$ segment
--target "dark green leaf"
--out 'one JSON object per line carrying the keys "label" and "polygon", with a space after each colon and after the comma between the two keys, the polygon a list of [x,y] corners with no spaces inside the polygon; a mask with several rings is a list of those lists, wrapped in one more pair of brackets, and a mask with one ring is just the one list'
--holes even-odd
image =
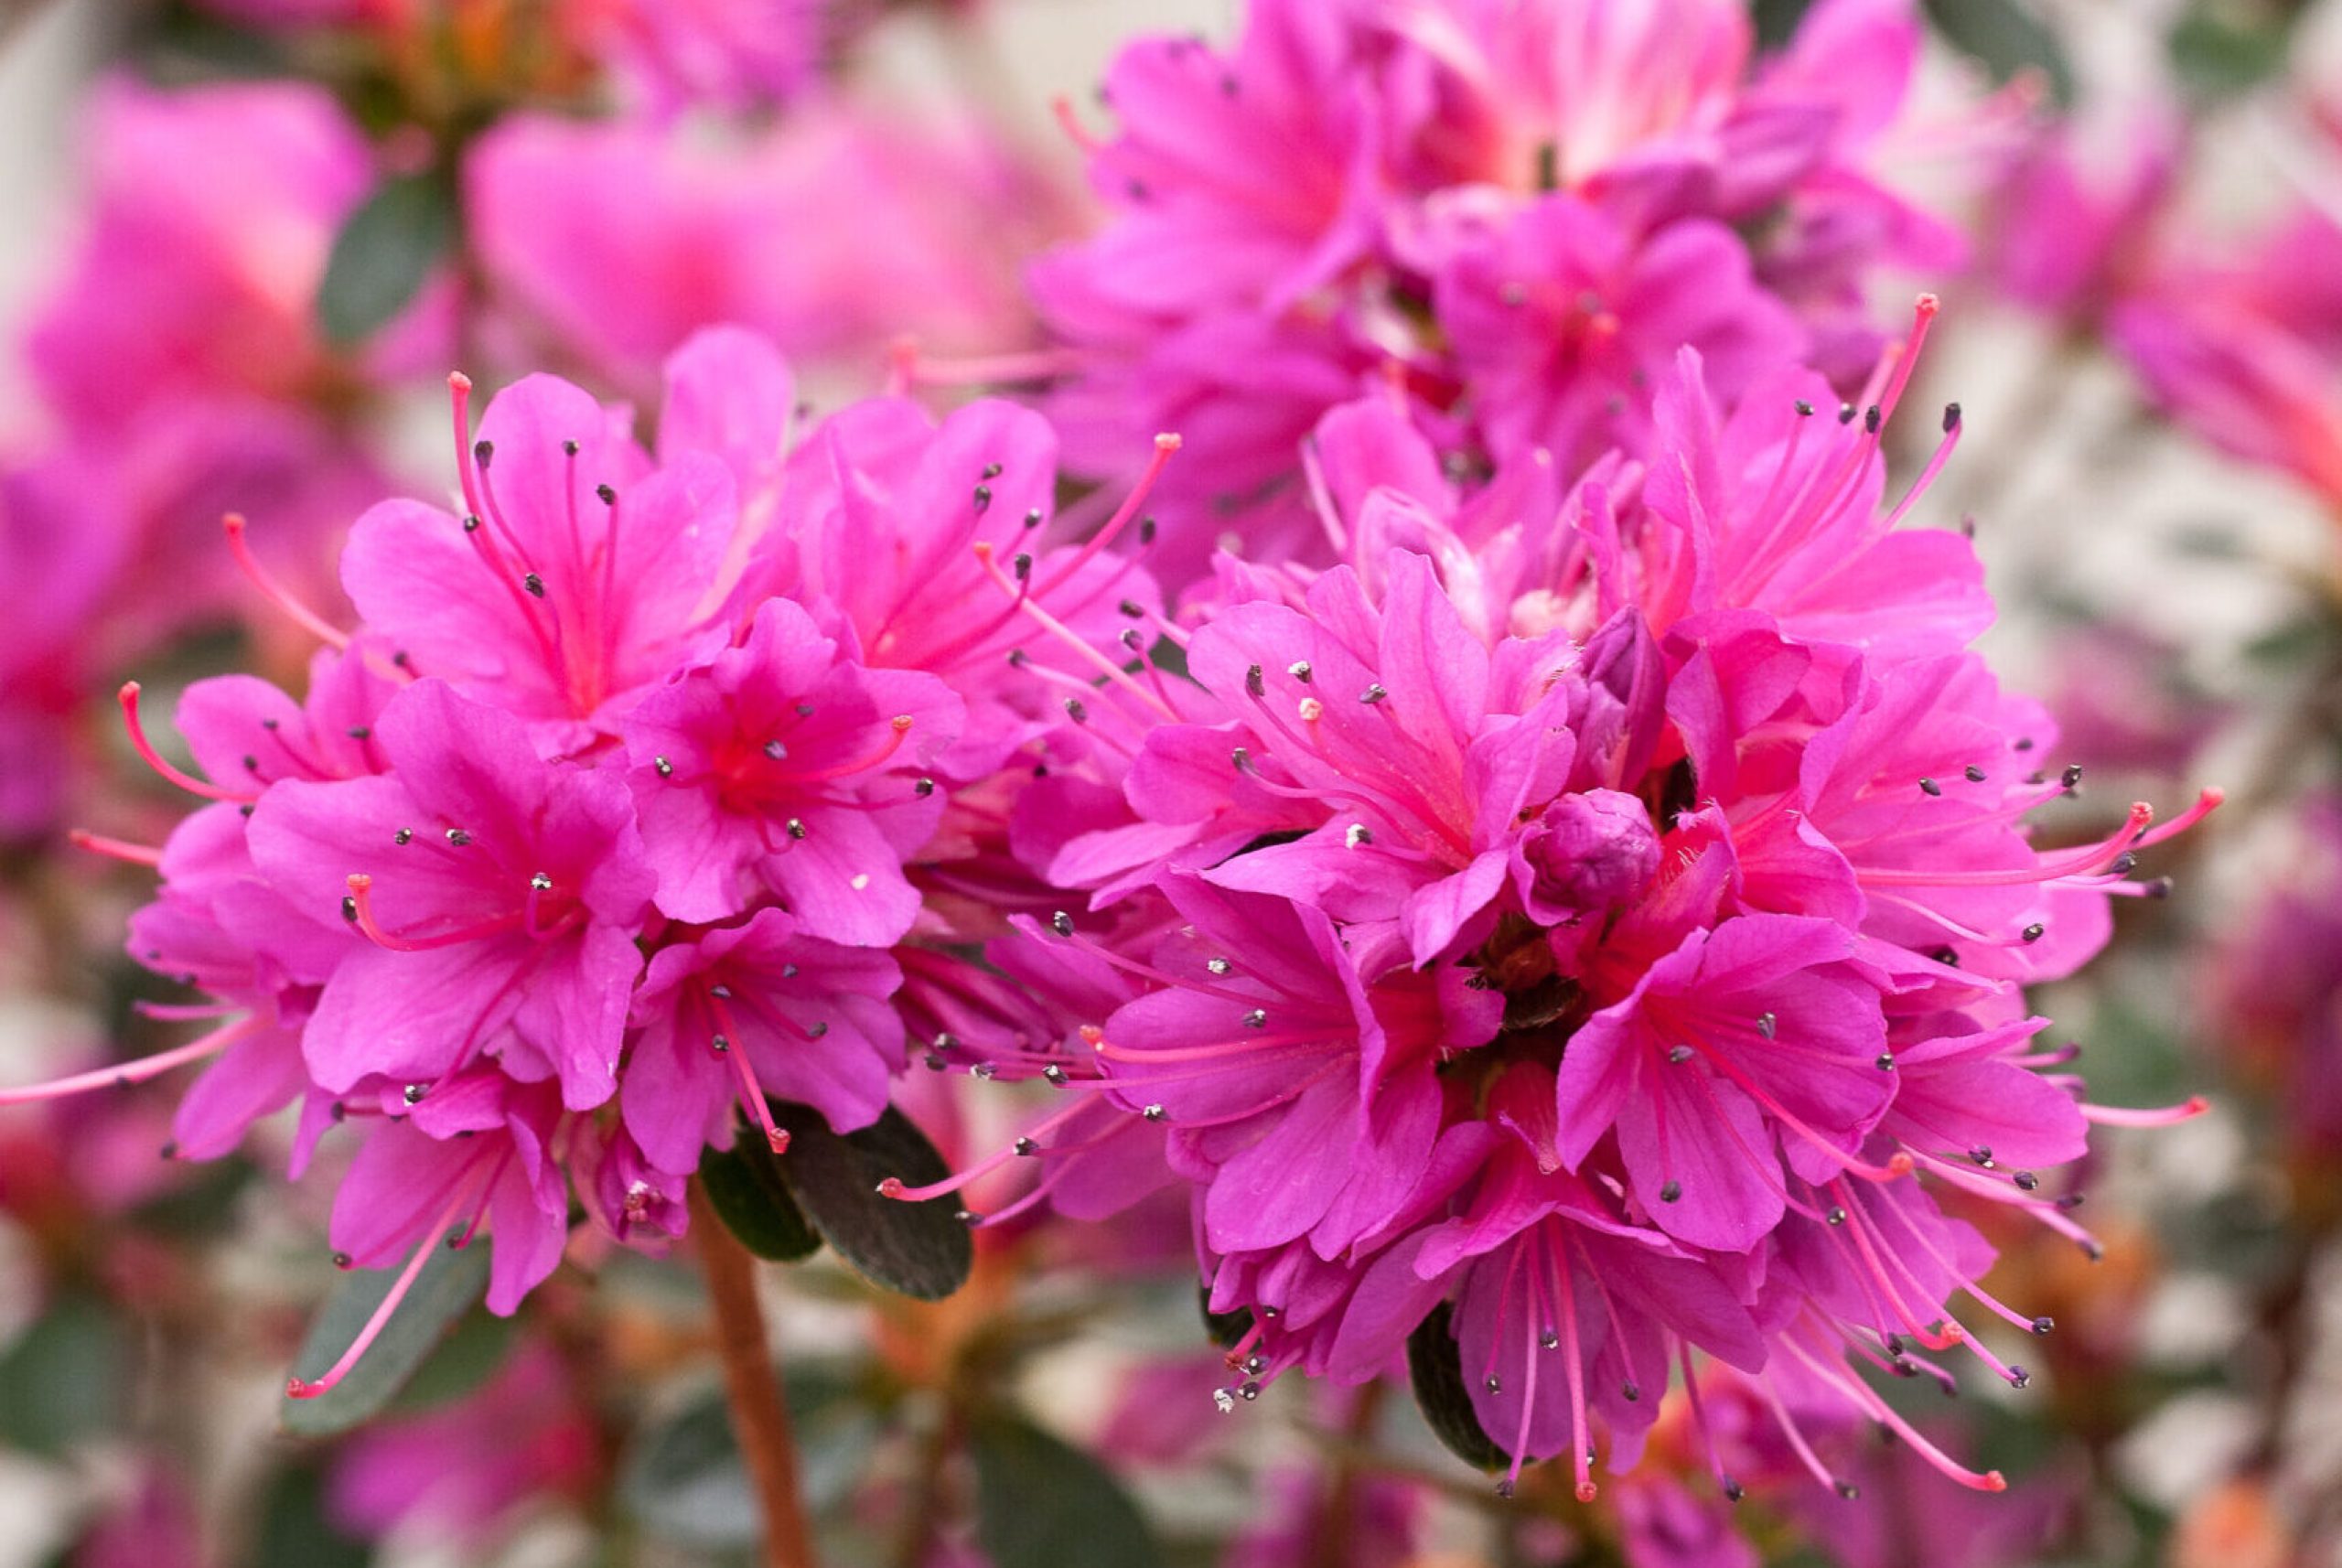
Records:
{"label": "dark green leaf", "polygon": [[340,1532],[328,1519],[325,1506],[323,1476],[317,1468],[303,1465],[282,1471],[272,1482],[258,1509],[258,1532],[244,1561],[253,1568],[363,1568],[372,1558],[371,1547]]}
{"label": "dark green leaf", "polygon": [[178,1237],[208,1237],[224,1232],[235,1223],[238,1201],[256,1173],[253,1165],[240,1157],[229,1157],[198,1166],[180,1183],[139,1205],[131,1215],[137,1224]]}
{"label": "dark green leaf", "polygon": [[2289,32],[2282,21],[2256,24],[2198,9],[2182,17],[2167,38],[2168,50],[2175,73],[2191,91],[2207,99],[2238,96],[2265,81],[2283,67],[2288,56]]}
{"label": "dark green leaf", "polygon": [[[619,1466],[618,1495],[622,1508],[647,1529],[673,1543],[714,1550],[748,1546],[757,1539],[762,1526],[721,1391],[711,1391],[639,1436]],[[801,1463],[800,1484],[810,1509],[818,1514],[839,1506],[866,1473],[880,1423],[847,1377],[833,1366],[815,1365],[790,1367],[782,1382]]]}
{"label": "dark green leaf", "polygon": [[704,1550],[746,1547],[759,1539],[761,1525],[722,1394],[714,1391],[644,1434],[627,1456],[618,1477],[620,1505],[647,1529],[675,1543]]}
{"label": "dark green leaf", "polygon": [[517,1319],[498,1316],[480,1308],[465,1316],[390,1403],[390,1410],[402,1412],[426,1410],[451,1403],[478,1391],[502,1369],[518,1332]]}
{"label": "dark green leaf", "polygon": [[1462,1369],[1459,1348],[1452,1333],[1450,1307],[1443,1302],[1417,1327],[1407,1341],[1411,1380],[1418,1406],[1434,1433],[1451,1452],[1475,1466],[1491,1472],[1507,1466],[1510,1457],[1481,1427],[1472,1405]]}
{"label": "dark green leaf", "polygon": [[1776,50],[1788,43],[1814,0],[1750,0],[1750,9],[1760,48]]}
{"label": "dark green leaf", "polygon": [[1164,1558],[1138,1509],[1112,1473],[1092,1457],[1018,1418],[995,1416],[973,1427],[969,1439],[976,1477],[977,1536],[983,1553],[998,1568],[1161,1568]]}
{"label": "dark green leaf", "polygon": [[[435,1236],[427,1243],[432,1251],[416,1280],[379,1336],[349,1373],[329,1391],[314,1399],[281,1401],[280,1423],[287,1432],[305,1436],[327,1436],[360,1425],[381,1411],[440,1345],[450,1326],[480,1301],[489,1283],[490,1242],[484,1238],[459,1251],[443,1246]],[[357,1271],[347,1276],[313,1323],[295,1363],[295,1375],[309,1380],[320,1376],[340,1358],[389,1293],[400,1270]]]}
{"label": "dark green leaf", "polygon": [[973,1244],[952,1196],[912,1203],[882,1197],[876,1189],[883,1179],[895,1176],[909,1187],[941,1181],[950,1172],[942,1157],[913,1122],[891,1106],[875,1125],[841,1137],[831,1131],[820,1112],[791,1103],[773,1102],[774,1119],[790,1136],[790,1149],[778,1164],[799,1209],[823,1239],[857,1271],[882,1286],[919,1299],[940,1300],[963,1284],[973,1264]]}
{"label": "dark green leaf", "polygon": [[2057,35],[2019,0],[1924,0],[1925,10],[1939,35],[1980,63],[1999,81],[2028,70],[2042,72],[2057,103],[2070,103],[2074,86],[2070,65]]}
{"label": "dark green leaf", "polygon": [[53,1454],[111,1429],[122,1415],[130,1349],[121,1322],[110,1307],[92,1297],[64,1295],[16,1339],[0,1360],[0,1439],[12,1446],[40,1454]]}
{"label": "dark green leaf", "polygon": [[789,1192],[779,1164],[759,1129],[739,1133],[731,1151],[706,1151],[698,1174],[705,1193],[717,1216],[751,1253],[769,1260],[790,1262],[809,1256],[821,1246],[821,1238],[809,1225]]}
{"label": "dark green leaf", "polygon": [[435,173],[389,177],[345,220],[334,242],[315,306],[319,327],[328,340],[340,345],[357,343],[396,317],[416,295],[435,264],[450,251],[457,229],[457,205],[447,181]]}
{"label": "dark green leaf", "polygon": [[1254,1320],[1252,1310],[1241,1307],[1230,1313],[1215,1313],[1209,1308],[1210,1286],[1200,1283],[1198,1288],[1198,1307],[1210,1340],[1224,1349],[1233,1349],[1252,1329]]}

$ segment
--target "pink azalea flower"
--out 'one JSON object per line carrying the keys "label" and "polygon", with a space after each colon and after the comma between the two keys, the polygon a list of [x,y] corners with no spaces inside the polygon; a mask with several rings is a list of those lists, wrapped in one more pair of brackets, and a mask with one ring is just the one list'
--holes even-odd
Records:
{"label": "pink azalea flower", "polygon": [[[986,352],[1022,347],[1027,314],[1016,293],[1015,259],[1054,221],[1055,199],[980,127],[961,120],[925,124],[891,124],[840,102],[818,101],[766,129],[725,131],[625,120],[594,123],[525,114],[509,116],[470,151],[465,171],[467,221],[497,296],[524,327],[542,328],[609,376],[647,384],[662,359],[700,328],[735,321],[763,332],[794,358],[859,355],[868,361],[902,333],[945,352]],[[857,214],[852,236],[803,217],[844,208]],[[687,6],[628,6],[660,27]]]}
{"label": "pink azalea flower", "polygon": [[590,1485],[600,1469],[594,1422],[571,1388],[568,1370],[549,1347],[531,1339],[517,1347],[500,1371],[478,1391],[446,1408],[380,1420],[353,1436],[332,1461],[328,1497],[331,1516],[344,1529],[369,1538],[414,1527],[457,1541],[478,1541],[522,1505]]}
{"label": "pink azalea flower", "polygon": [[122,77],[103,84],[86,144],[94,150],[89,225],[65,280],[31,322],[26,351],[48,403],[72,425],[118,426],[138,412],[173,400],[237,394],[289,402],[323,390],[337,371],[314,323],[313,302],[338,226],[372,184],[372,160],[363,138],[323,90],[295,82],[234,84],[163,92]]}
{"label": "pink azalea flower", "polygon": [[1735,398],[1759,373],[1797,357],[1804,336],[1789,313],[1754,283],[1746,252],[1722,224],[1687,219],[1638,239],[1579,198],[1555,195],[1527,205],[1500,227],[1458,242],[1434,280],[1434,305],[1450,338],[1458,371],[1482,404],[1477,422],[1491,450],[1501,456],[1544,449],[1572,466],[1612,446],[1645,449],[1649,433],[1635,426],[1649,406],[1630,392],[1662,375],[1681,349],[1698,350],[1724,399]]}
{"label": "pink azalea flower", "polygon": [[676,1173],[695,1170],[703,1147],[730,1147],[734,1101],[769,1127],[765,1094],[813,1107],[842,1133],[875,1122],[887,1103],[891,1079],[904,1065],[903,1029],[888,1000],[902,983],[901,970],[888,956],[805,935],[802,922],[769,907],[744,924],[663,946],[653,957],[632,1007],[638,1031],[621,1101],[627,1128],[651,1165]]}
{"label": "pink azalea flower", "polygon": [[1982,264],[1990,279],[2008,298],[2029,310],[2077,321],[2090,319],[2124,296],[2133,280],[2151,274],[2158,223],[2167,211],[2179,170],[2185,126],[2162,108],[2143,106],[2118,120],[2111,113],[2082,117],[2046,132],[2015,160],[1996,187]]}
{"label": "pink azalea flower", "polygon": [[1642,389],[1687,344],[1706,355],[1721,397],[1734,399],[1762,371],[1805,355],[1852,380],[1878,349],[1860,296],[1880,266],[1956,264],[1956,235],[1888,190],[1875,167],[1901,117],[1920,29],[1901,0],[1844,0],[1815,8],[1783,54],[1757,61],[1745,9],[1717,0],[1511,5],[1439,0],[1418,5],[1258,5],[1229,50],[1168,38],[1134,44],[1110,72],[1104,98],[1119,126],[1110,140],[1076,131],[1112,218],[1099,233],[1042,259],[1032,285],[1073,367],[1052,398],[1078,467],[1123,471],[1149,429],[1178,428],[1198,460],[1164,490],[1166,578],[1184,585],[1224,535],[1269,555],[1296,547],[1316,553],[1292,457],[1295,439],[1380,371],[1404,387],[1414,417],[1462,469],[1543,448],[1572,467],[1617,443],[1639,456],[1650,436]]}
{"label": "pink azalea flower", "polygon": [[[1160,618],[1160,598],[1144,564],[1104,548],[1131,525],[1147,492],[1143,486],[1081,546],[1048,544],[1057,475],[1056,444],[1047,424],[1030,412],[991,400],[966,405],[938,424],[906,400],[871,400],[822,423],[797,451],[781,478],[770,524],[755,542],[739,596],[750,604],[776,595],[833,607],[863,665],[873,671],[919,671],[948,684],[967,710],[960,745],[940,757],[944,775],[971,781],[998,769],[1014,750],[1069,719],[1082,723],[1101,660],[1089,646],[1117,639],[1124,628]],[[1158,470],[1178,446],[1170,440],[1157,453]]]}
{"label": "pink azalea flower", "polygon": [[[1982,1286],[1992,1250],[1913,1177],[1998,1203],[2095,1250],[2036,1169],[2079,1158],[2089,1124],[2159,1125],[2202,1107],[2136,1112],[2090,1104],[2065,1051],[2037,1049],[2021,987],[2070,972],[2108,940],[2110,897],[2163,893],[2134,875],[2141,855],[2218,805],[2216,790],[2165,824],[2141,803],[2100,843],[2044,850],[2021,820],[2075,784],[2037,767],[2057,736],[2038,705],[2004,696],[1968,642],[1992,618],[1965,538],[1900,528],[1957,441],[1957,410],[1907,497],[1888,506],[1880,448],[1934,306],[1923,299],[1912,338],[1875,369],[1859,403],[1821,415],[1810,375],[1771,372],[1731,412],[1719,412],[1692,352],[1654,389],[1649,461],[1605,456],[1570,488],[1531,454],[1463,491],[1391,399],[1338,409],[1302,465],[1342,566],[1222,563],[1175,628],[1201,701],[1163,702],[1129,767],[1090,766],[1058,797],[1101,826],[1105,894],[1086,922],[1061,913],[1039,941],[1135,980],[1135,997],[1100,996],[1077,970],[1026,965],[1015,978],[1091,1025],[1087,1073],[1050,1047],[1012,1059],[1167,1133],[1162,1157],[1189,1193],[1211,1310],[1252,1313],[1223,1409],[1291,1368],[1357,1381],[1382,1374],[1443,1303],[1478,1423],[1511,1463],[1566,1457],[1586,1498],[1605,1434],[1614,1472],[1633,1467],[1673,1366],[1699,1349],[1748,1371],[1791,1451],[1810,1455],[1803,1420],[1882,1421],[1938,1471],[1978,1491],[2004,1486],[1935,1448],[1848,1364],[1950,1380],[1928,1355],[1962,1347],[2014,1387],[2030,1380],[1967,1331],[1953,1299],[2035,1334],[2050,1330]],[[928,1197],[1020,1156],[1069,1166],[1107,1141],[1085,1097],[959,1178],[897,1195]],[[1136,822],[1091,802],[1117,783]],[[1136,716],[1147,702],[1135,679],[1113,705]]]}
{"label": "pink azalea flower", "polygon": [[525,1083],[556,1078],[571,1109],[594,1107],[613,1094],[629,995],[643,963],[632,940],[655,884],[624,783],[613,776],[541,762],[517,719],[458,696],[442,682],[422,680],[394,697],[372,730],[392,768],[384,775],[330,783],[285,779],[262,797],[251,822],[252,855],[266,877],[317,924],[352,923],[369,940],[337,964],[305,1029],[305,1053],[318,1084],[338,1094],[372,1077],[397,1079],[418,1102],[442,1079],[487,1057]]}
{"label": "pink azalea flower", "polygon": [[677,920],[713,921],[737,916],[764,887],[782,897],[809,930],[848,944],[884,947],[907,934],[918,915],[919,898],[904,875],[902,862],[929,838],[944,808],[932,779],[917,777],[920,762],[947,751],[960,731],[961,703],[940,680],[909,671],[870,671],[847,660],[797,605],[776,598],[761,607],[742,644],[685,667],[638,706],[626,724],[631,785],[659,877],[658,906]]}
{"label": "pink azalea flower", "polygon": [[2177,262],[2164,268],[2111,313],[2109,328],[2115,343],[2160,409],[2231,456],[2291,474],[2323,499],[2342,498],[2342,394],[2333,369],[2342,314],[2315,288],[2296,285],[2288,275],[2341,242],[2330,218],[2309,211],[2258,243],[2244,261]]}
{"label": "pink azalea flower", "polygon": [[[379,1087],[382,1119],[369,1133],[337,1194],[329,1236],[345,1266],[381,1268],[406,1261],[411,1282],[414,1262],[443,1242],[461,1246],[487,1224],[495,1237],[487,1304],[505,1316],[558,1265],[569,1231],[567,1190],[551,1142],[563,1105],[554,1085],[520,1083],[490,1066],[452,1075],[420,1100],[385,1083]],[[378,1316],[331,1372],[304,1388],[318,1391],[360,1358],[384,1318]]]}
{"label": "pink azalea flower", "polygon": [[2342,949],[2342,906],[2333,895],[2342,885],[2342,800],[2319,792],[2299,806],[2283,839],[2287,859],[2239,919],[2224,924],[2204,963],[2204,1024],[2219,1045],[2255,1081],[2271,1089],[2292,1136],[2304,1150],[2330,1155],[2342,1146],[2342,972],[2334,961]]}
{"label": "pink azalea flower", "polygon": [[825,6],[822,0],[586,0],[562,7],[559,20],[584,52],[604,60],[645,107],[667,114],[693,104],[740,109],[788,99],[811,83],[820,64]]}
{"label": "pink azalea flower", "polygon": [[[577,749],[613,731],[624,711],[685,658],[723,644],[714,616],[737,508],[731,474],[714,456],[684,452],[656,468],[625,432],[619,416],[568,383],[535,376],[496,397],[480,424],[478,439],[458,456],[466,511],[461,517],[415,501],[383,501],[358,521],[342,560],[343,582],[362,617],[423,671],[528,719],[548,749]],[[468,383],[459,384],[455,403],[460,438]]]}

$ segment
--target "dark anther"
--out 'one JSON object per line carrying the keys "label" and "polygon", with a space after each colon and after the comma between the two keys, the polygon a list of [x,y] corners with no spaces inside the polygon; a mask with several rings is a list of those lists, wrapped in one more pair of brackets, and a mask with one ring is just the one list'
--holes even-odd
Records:
{"label": "dark anther", "polygon": [[605,505],[613,506],[617,503],[618,494],[615,488],[607,483],[596,485],[596,493],[597,497]]}
{"label": "dark anther", "polygon": [[2037,922],[2029,925],[2024,929],[2021,934],[2024,941],[2028,944],[2037,942],[2046,933],[2046,925]]}
{"label": "dark anther", "polygon": [[1073,934],[1074,925],[1072,918],[1068,912],[1060,910],[1052,915],[1050,923],[1054,932],[1062,937],[1069,937]]}
{"label": "dark anther", "polygon": [[1660,1187],[1660,1196],[1661,1202],[1671,1204],[1680,1200],[1681,1190],[1680,1182],[1671,1178]]}
{"label": "dark anther", "polygon": [[2021,1191],[2031,1192],[2036,1190],[2040,1184],[2038,1175],[2029,1170],[2019,1170],[2012,1174],[2012,1181]]}
{"label": "dark anther", "polygon": [[992,492],[988,486],[979,485],[973,489],[972,499],[974,511],[981,513],[987,510],[992,500]]}
{"label": "dark anther", "polygon": [[542,599],[545,596],[545,588],[542,578],[536,574],[532,572],[523,575],[523,587],[532,596]]}
{"label": "dark anther", "polygon": [[1984,769],[1980,766],[1971,764],[1964,769],[1964,776],[1970,782],[1982,783],[1985,781],[1987,776]]}
{"label": "dark anther", "polygon": [[1955,402],[1946,403],[1943,413],[1942,428],[1948,434],[1956,429],[1961,422],[1962,414],[1961,404]]}
{"label": "dark anther", "polygon": [[1923,792],[1931,797],[1939,797],[1942,793],[1940,786],[1931,778],[1923,777],[1918,781],[1918,786]]}

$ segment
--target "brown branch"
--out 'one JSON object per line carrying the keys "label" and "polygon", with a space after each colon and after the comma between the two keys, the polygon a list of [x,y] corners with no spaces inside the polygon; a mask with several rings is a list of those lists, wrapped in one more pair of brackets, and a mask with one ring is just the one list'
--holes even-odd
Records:
{"label": "brown branch", "polygon": [[756,1290],[753,1259],[716,1216],[695,1180],[689,1192],[693,1232],[705,1273],[733,1427],[766,1525],[765,1568],[814,1568],[815,1559],[800,1489],[796,1453]]}

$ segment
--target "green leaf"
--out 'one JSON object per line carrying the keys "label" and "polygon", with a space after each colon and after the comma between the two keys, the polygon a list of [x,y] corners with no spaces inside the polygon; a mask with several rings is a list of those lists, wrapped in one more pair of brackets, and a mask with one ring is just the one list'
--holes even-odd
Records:
{"label": "green leaf", "polygon": [[452,1403],[478,1391],[501,1369],[517,1337],[518,1319],[498,1316],[480,1308],[465,1315],[387,1407],[396,1412],[420,1412]]}
{"label": "green leaf", "polygon": [[341,1532],[329,1520],[325,1506],[325,1484],[320,1469],[308,1466],[295,1466],[279,1473],[271,1483],[257,1509],[259,1528],[245,1561],[253,1568],[362,1568],[373,1559],[370,1546]]}
{"label": "green leaf", "polygon": [[1459,1348],[1452,1331],[1450,1306],[1443,1302],[1419,1325],[1409,1338],[1407,1351],[1411,1380],[1418,1406],[1434,1434],[1456,1456],[1483,1470],[1492,1472],[1508,1466],[1510,1457],[1481,1427],[1471,1402],[1461,1363]]}
{"label": "green leaf", "polygon": [[[618,1485],[619,1503],[643,1527],[672,1543],[705,1550],[736,1549],[755,1543],[763,1530],[722,1392],[712,1390],[642,1433],[621,1462]],[[818,1515],[842,1505],[869,1471],[871,1453],[880,1431],[879,1420],[845,1374],[832,1365],[791,1366],[783,1377],[783,1390],[801,1464],[799,1481],[809,1509]]]}
{"label": "green leaf", "polygon": [[63,1295],[0,1356],[0,1443],[38,1454],[51,1455],[113,1428],[123,1412],[131,1348],[120,1319],[108,1305],[91,1296]]}
{"label": "green leaf", "polygon": [[675,1544],[706,1550],[747,1547],[760,1538],[761,1521],[720,1391],[694,1401],[671,1418],[648,1430],[628,1455],[618,1479],[620,1506],[646,1528]]}
{"label": "green leaf", "polygon": [[2075,90],[2071,68],[2058,36],[2019,0],[1924,0],[1924,9],[1938,32],[1949,42],[1984,67],[1995,80],[2004,81],[2025,70],[2037,70],[2045,76],[2055,100],[2061,105],[2070,103]]}
{"label": "green leaf", "polygon": [[1210,1285],[1199,1283],[1198,1287],[1198,1304],[1208,1336],[1212,1343],[1224,1349],[1233,1349],[1252,1329],[1255,1319],[1250,1308],[1240,1307],[1229,1313],[1215,1313],[1209,1308]]}
{"label": "green leaf", "polygon": [[2289,33],[2283,22],[2254,24],[2200,8],[2181,17],[2165,41],[2175,72],[2187,88],[2203,98],[2218,99],[2238,96],[2261,84],[2283,68],[2288,57]]}
{"label": "green leaf", "polygon": [[449,182],[435,172],[389,177],[344,221],[336,236],[316,301],[317,318],[326,338],[338,345],[353,345],[392,320],[414,298],[436,263],[451,250],[457,229],[457,204]]}
{"label": "green leaf", "polygon": [[779,1170],[799,1209],[818,1233],[853,1267],[876,1283],[917,1299],[936,1300],[952,1294],[967,1278],[974,1262],[972,1241],[951,1196],[908,1203],[880,1196],[877,1185],[891,1176],[912,1187],[943,1180],[950,1168],[921,1131],[892,1106],[873,1126],[842,1136],[832,1132],[819,1112],[779,1101],[771,1106],[776,1122],[791,1137],[788,1153],[778,1160]]}
{"label": "green leaf", "polygon": [[[489,1281],[490,1241],[480,1238],[461,1251],[442,1246],[435,1236],[427,1243],[432,1252],[413,1285],[378,1337],[349,1373],[329,1391],[313,1399],[281,1401],[280,1422],[285,1431],[303,1436],[327,1436],[357,1427],[381,1412],[439,1347],[449,1327],[482,1299]],[[308,1380],[320,1376],[340,1358],[389,1293],[400,1270],[371,1270],[349,1273],[314,1320],[295,1363],[295,1375]]]}
{"label": "green leaf", "polygon": [[1759,48],[1778,50],[1789,41],[1814,0],[1750,0],[1749,7],[1756,29]]}
{"label": "green leaf", "polygon": [[706,1151],[698,1174],[708,1201],[723,1222],[748,1251],[758,1257],[779,1262],[796,1262],[812,1254],[821,1245],[821,1236],[811,1229],[790,1194],[778,1157],[773,1155],[760,1129],[741,1132],[730,1151]]}
{"label": "green leaf", "polygon": [[1162,1568],[1165,1560],[1139,1509],[1112,1473],[1092,1457],[1019,1418],[994,1416],[974,1426],[969,1436],[976,1479],[977,1535],[981,1549],[995,1568]]}

